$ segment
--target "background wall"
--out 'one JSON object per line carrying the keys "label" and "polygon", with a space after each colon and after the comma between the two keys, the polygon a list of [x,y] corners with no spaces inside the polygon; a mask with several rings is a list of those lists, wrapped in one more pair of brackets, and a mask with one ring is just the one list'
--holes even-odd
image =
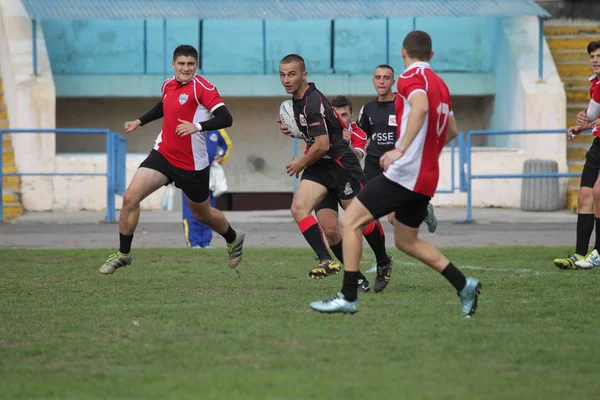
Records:
{"label": "background wall", "polygon": [[[493,70],[493,46],[498,18],[454,17],[447,18],[390,18],[387,26],[385,19],[346,19],[333,22],[326,20],[292,21],[266,21],[263,43],[263,22],[258,20],[243,21],[237,20],[167,20],[167,60],[169,64],[173,50],[177,45],[185,43],[201,49],[201,70],[205,73],[229,73],[234,74],[277,73],[279,60],[285,55],[293,52],[307,55],[307,68],[315,73],[371,73],[374,65],[388,62],[393,65],[401,65],[400,49],[404,36],[415,27],[429,32],[436,46],[436,57],[433,64],[438,71],[489,72]],[[139,74],[163,72],[163,20],[99,20],[89,21],[49,20],[42,23],[54,74]]]}
{"label": "background wall", "polygon": [[[232,154],[226,166],[231,192],[254,192],[261,191],[272,192],[291,191],[292,185],[283,168],[292,156],[292,140],[280,134],[276,122],[279,106],[284,97],[279,98],[233,98],[225,100],[234,117],[234,125],[227,130],[233,142]],[[63,127],[106,128],[123,133],[123,121],[135,119],[153,106],[156,100],[145,98],[130,99],[59,99],[57,103],[57,125]],[[489,126],[493,98],[489,97],[456,97],[452,100],[460,130],[484,129]],[[56,135],[56,153],[105,152],[105,138],[101,135],[76,136],[72,135]],[[129,153],[148,154],[161,127],[161,121],[156,121],[127,135]],[[356,120],[361,106],[374,97],[353,97],[354,115]],[[256,171],[253,166],[252,160],[259,157],[266,161],[264,170]],[[299,143],[299,152],[303,149],[303,143]]]}

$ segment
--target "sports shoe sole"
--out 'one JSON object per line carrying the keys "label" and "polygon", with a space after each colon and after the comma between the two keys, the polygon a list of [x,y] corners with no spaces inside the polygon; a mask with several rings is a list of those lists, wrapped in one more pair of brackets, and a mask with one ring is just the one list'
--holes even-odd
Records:
{"label": "sports shoe sole", "polygon": [[231,269],[235,269],[241,263],[243,254],[243,246],[246,234],[244,232],[238,231],[237,234],[239,234],[240,238],[239,242],[235,245],[235,247],[239,246],[240,247],[239,252],[240,252],[239,256],[233,257],[234,258],[229,258],[229,268]]}
{"label": "sports shoe sole", "polygon": [[[428,213],[428,215],[425,219],[424,223],[425,222],[430,233],[434,233],[437,229],[438,222],[433,210],[433,207],[431,207],[431,214]],[[428,205],[428,212],[430,207]],[[430,219],[429,215],[432,215]]]}
{"label": "sports shoe sole", "polygon": [[[317,310],[313,308],[312,310],[318,312],[322,314],[326,314],[341,313],[340,312],[326,311],[318,310]],[[346,315],[353,315],[358,312],[358,310],[355,310],[351,311],[342,311],[341,314],[342,313]]]}
{"label": "sports shoe sole", "polygon": [[99,268],[99,273],[106,275],[115,273],[117,269],[120,269],[128,266],[131,265],[131,262],[130,262],[118,267],[111,266],[111,269],[108,269],[104,270],[104,265]]}
{"label": "sports shoe sole", "polygon": [[340,270],[331,270],[330,272],[326,272],[323,268],[316,268],[310,271],[309,272],[309,276],[313,279],[322,279],[329,276],[339,274]]}
{"label": "sports shoe sole", "polygon": [[465,318],[469,318],[475,314],[478,306],[478,300],[480,293],[481,295],[482,284],[478,283],[474,290],[476,294],[476,296],[470,311],[465,317]]}
{"label": "sports shoe sole", "polygon": [[571,261],[572,262],[568,264],[570,265],[565,265],[561,263],[555,262],[554,261],[554,265],[558,268],[562,270],[574,270],[579,268],[575,263]]}

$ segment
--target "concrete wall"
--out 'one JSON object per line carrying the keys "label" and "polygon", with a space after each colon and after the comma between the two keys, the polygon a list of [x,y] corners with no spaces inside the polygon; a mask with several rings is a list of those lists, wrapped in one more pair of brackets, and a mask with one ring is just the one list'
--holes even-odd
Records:
{"label": "concrete wall", "polygon": [[[187,43],[198,48],[202,37],[201,56],[203,73],[247,74],[264,73],[277,73],[280,58],[292,52],[307,55],[307,68],[315,73],[344,73],[349,74],[370,73],[375,65],[382,63],[401,66],[400,50],[404,36],[415,28],[429,32],[436,46],[437,56],[433,64],[438,71],[493,72],[492,45],[495,40],[497,18],[471,17],[429,17],[424,18],[390,18],[386,27],[386,19],[344,19],[333,22],[333,41],[331,20],[282,21],[265,21],[265,36],[261,20],[202,20],[202,28],[199,20],[167,20],[167,64],[169,64],[173,50],[178,44]],[[161,73],[164,67],[163,20],[97,20],[91,21],[47,20],[42,24],[55,74],[130,74]],[[333,64],[330,57],[333,43]]]}
{"label": "concrete wall", "polygon": [[[491,128],[496,130],[548,130],[561,129],[566,126],[566,93],[545,40],[543,52],[543,81],[538,78],[538,19],[533,17],[514,19],[505,19],[500,28],[496,75],[496,89]],[[559,172],[567,172],[566,141],[563,134],[539,134],[498,137],[490,137],[491,144],[525,150],[528,158],[553,160],[558,163]],[[566,180],[561,180],[561,194],[566,190]]]}
{"label": "concrete wall", "polygon": [[[33,73],[32,32],[31,22],[20,0],[0,0],[0,64],[4,88],[4,94],[9,116],[10,129],[53,129],[55,125],[55,95],[53,79],[43,34],[38,30],[38,55],[39,74],[35,77]],[[55,152],[54,134],[14,134],[13,139],[16,165],[20,173],[49,172],[54,170]],[[21,189],[23,205],[27,210],[39,210],[52,208],[53,199],[52,178],[23,177]]]}
{"label": "concrete wall", "polygon": [[489,83],[494,70],[493,51],[499,20],[495,18],[465,17],[446,18],[390,18],[388,26],[385,19],[347,19],[334,21],[332,41],[332,23],[328,20],[296,21],[266,21],[264,38],[262,21],[247,21],[207,20],[167,20],[166,59],[164,49],[162,20],[81,21],[57,20],[44,21],[43,26],[57,83],[58,97],[107,97],[112,96],[153,97],[165,76],[172,75],[170,61],[173,49],[179,44],[188,43],[198,48],[202,36],[200,72],[217,85],[224,96],[279,96],[282,91],[276,76],[280,59],[288,53],[298,53],[305,56],[309,73],[331,94],[369,95],[372,91],[371,86],[358,83],[368,81],[376,64],[388,63],[401,72],[403,68],[400,50],[404,36],[414,28],[426,30],[430,33],[434,42],[436,55],[432,62],[433,67],[447,79],[450,89],[457,95],[493,95],[493,85]]}
{"label": "concrete wall", "polygon": [[[53,177],[55,195],[53,204],[51,209],[75,211],[80,210],[106,210],[106,179],[102,177]],[[484,180],[477,180],[473,182],[474,191],[473,204],[477,207],[493,206],[518,208],[520,203],[520,194],[521,182],[517,180],[494,180],[493,184]],[[473,153],[473,173],[492,174],[501,171],[507,173],[521,173],[523,164],[528,154],[522,150],[482,150]],[[106,168],[106,156],[98,154],[59,154],[56,158],[56,170],[62,172],[104,172]],[[451,157],[449,149],[445,149],[440,158],[441,175],[439,185],[440,190],[451,189]],[[467,197],[463,192],[454,194],[437,194],[432,201],[435,206],[465,206]],[[232,192],[245,185],[239,181],[239,171],[245,169],[228,162],[225,169]],[[269,174],[260,175],[253,173],[246,174],[246,178],[254,188],[269,188],[271,177],[277,174],[273,172]],[[142,202],[142,210],[160,210],[164,187]],[[129,154],[127,162],[127,182],[130,182],[140,162],[145,158],[145,154]],[[458,157],[455,153],[455,185],[459,183]],[[275,179],[277,183],[286,184],[291,192],[291,178]],[[116,195],[116,206],[120,209],[122,198]]]}
{"label": "concrete wall", "polygon": [[[279,133],[275,121],[278,117],[278,111],[282,98],[239,98],[225,99],[234,117],[234,125],[228,131],[233,142],[232,155],[226,167],[231,192],[276,192],[291,191],[292,183],[283,168],[291,158],[293,141]],[[139,99],[59,99],[57,103],[57,125],[63,127],[107,128],[121,133],[124,121],[137,118],[154,105],[156,100]],[[461,130],[486,129],[489,125],[492,97],[454,97],[453,104]],[[99,135],[57,135],[56,141],[57,153],[96,152],[106,151],[104,137]],[[160,121],[156,121],[128,135],[128,152],[145,154],[149,152],[160,129]],[[372,99],[371,97],[352,97],[355,108],[355,119],[362,104]],[[252,162],[253,158],[262,158],[266,161],[264,170],[258,171],[254,170]]]}
{"label": "concrete wall", "polygon": [[[537,81],[537,20],[533,18],[505,21],[497,32],[504,37],[490,53],[503,56],[494,59],[499,96],[492,106],[490,99],[455,97],[453,101],[461,130],[521,126],[525,129],[555,128],[565,126],[565,94],[546,46],[544,56],[546,78],[544,82]],[[273,192],[291,189],[291,180],[283,173],[283,167],[290,157],[292,142],[278,133],[274,122],[279,104],[283,97],[257,98],[231,98],[225,98],[237,121],[230,131],[234,145],[234,153],[226,168],[232,192]],[[31,25],[20,3],[9,0],[0,0],[3,11],[0,28],[0,53],[10,120],[12,128],[55,128],[54,85],[42,35],[38,36],[40,76],[32,77]],[[106,202],[105,178],[24,178],[23,185],[24,207],[29,210],[60,209],[104,209]],[[105,100],[60,99],[57,109],[57,125],[63,127],[108,127],[120,132],[123,120],[136,118],[153,104],[154,98],[145,100],[133,99]],[[21,172],[48,172],[105,171],[105,156],[86,154],[55,154],[54,136],[27,135],[15,138],[17,164]],[[561,171],[567,170],[564,137],[524,137],[516,142],[518,149],[476,149],[473,153],[473,171],[478,173],[521,172],[523,163],[528,158],[557,159]],[[500,181],[474,181],[474,205],[519,207],[520,180]],[[130,149],[142,153],[128,155],[128,181],[152,144],[159,126],[155,123],[130,136]],[[57,139],[58,152],[103,149],[102,138],[95,141],[73,137]],[[440,195],[433,200],[436,205],[464,205],[464,194]],[[442,170],[440,189],[448,187],[450,169],[447,152],[441,156]],[[248,165],[251,157],[263,157],[267,163],[264,171],[255,171]],[[144,208],[158,208],[161,196],[160,191],[144,203]],[[368,98],[354,97],[356,109]],[[444,30],[433,23],[429,28],[442,34]],[[498,114],[490,120],[490,110]],[[443,59],[443,52],[435,57]],[[454,61],[450,55],[446,61]]]}

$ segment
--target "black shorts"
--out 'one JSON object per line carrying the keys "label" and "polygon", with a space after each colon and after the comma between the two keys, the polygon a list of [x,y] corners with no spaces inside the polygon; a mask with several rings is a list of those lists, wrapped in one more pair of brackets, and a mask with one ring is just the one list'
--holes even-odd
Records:
{"label": "black shorts", "polygon": [[358,199],[376,219],[378,219],[392,212],[395,212],[395,218],[401,223],[413,228],[418,228],[425,219],[427,215],[427,207],[430,201],[430,197],[412,191],[387,178],[382,174],[373,178],[357,196]]}
{"label": "black shorts", "polygon": [[598,178],[600,171],[600,165],[595,165],[590,163],[586,161],[582,170],[580,187],[586,187],[593,188],[595,183]]}
{"label": "black shorts", "polygon": [[600,138],[596,137],[593,142],[592,145],[586,154],[585,158],[586,160],[586,164],[590,163],[589,164],[594,167],[600,167]]}
{"label": "black shorts", "polygon": [[362,188],[363,176],[359,166],[356,170],[352,169],[346,169],[341,166],[331,159],[321,159],[316,162],[305,169],[301,176],[301,180],[309,180],[317,183],[323,186],[333,193],[340,200],[353,199]]}
{"label": "black shorts", "polygon": [[183,170],[175,167],[169,163],[163,155],[157,151],[153,149],[145,160],[141,163],[139,167],[149,168],[157,171],[163,174],[169,179],[169,183],[173,182],[176,187],[180,188],[191,201],[198,203],[202,202],[208,199],[209,195],[209,175],[210,166],[198,171],[192,170]]}
{"label": "black shorts", "polygon": [[383,171],[380,166],[380,159],[381,158],[367,155],[365,159],[364,176],[365,174],[365,184],[367,183],[377,176],[383,173]]}
{"label": "black shorts", "polygon": [[338,204],[340,204],[338,200],[338,198],[335,191],[329,190],[328,190],[327,194],[323,200],[316,205],[315,210],[314,208],[315,213],[323,209],[330,209],[336,212],[338,212]]}

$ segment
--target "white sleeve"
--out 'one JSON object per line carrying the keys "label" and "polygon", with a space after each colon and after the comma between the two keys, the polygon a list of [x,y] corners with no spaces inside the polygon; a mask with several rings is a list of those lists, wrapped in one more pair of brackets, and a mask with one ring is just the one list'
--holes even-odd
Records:
{"label": "white sleeve", "polygon": [[592,99],[592,101],[591,99],[587,108],[587,117],[589,122],[593,122],[594,121],[600,117],[600,103],[599,103]]}

